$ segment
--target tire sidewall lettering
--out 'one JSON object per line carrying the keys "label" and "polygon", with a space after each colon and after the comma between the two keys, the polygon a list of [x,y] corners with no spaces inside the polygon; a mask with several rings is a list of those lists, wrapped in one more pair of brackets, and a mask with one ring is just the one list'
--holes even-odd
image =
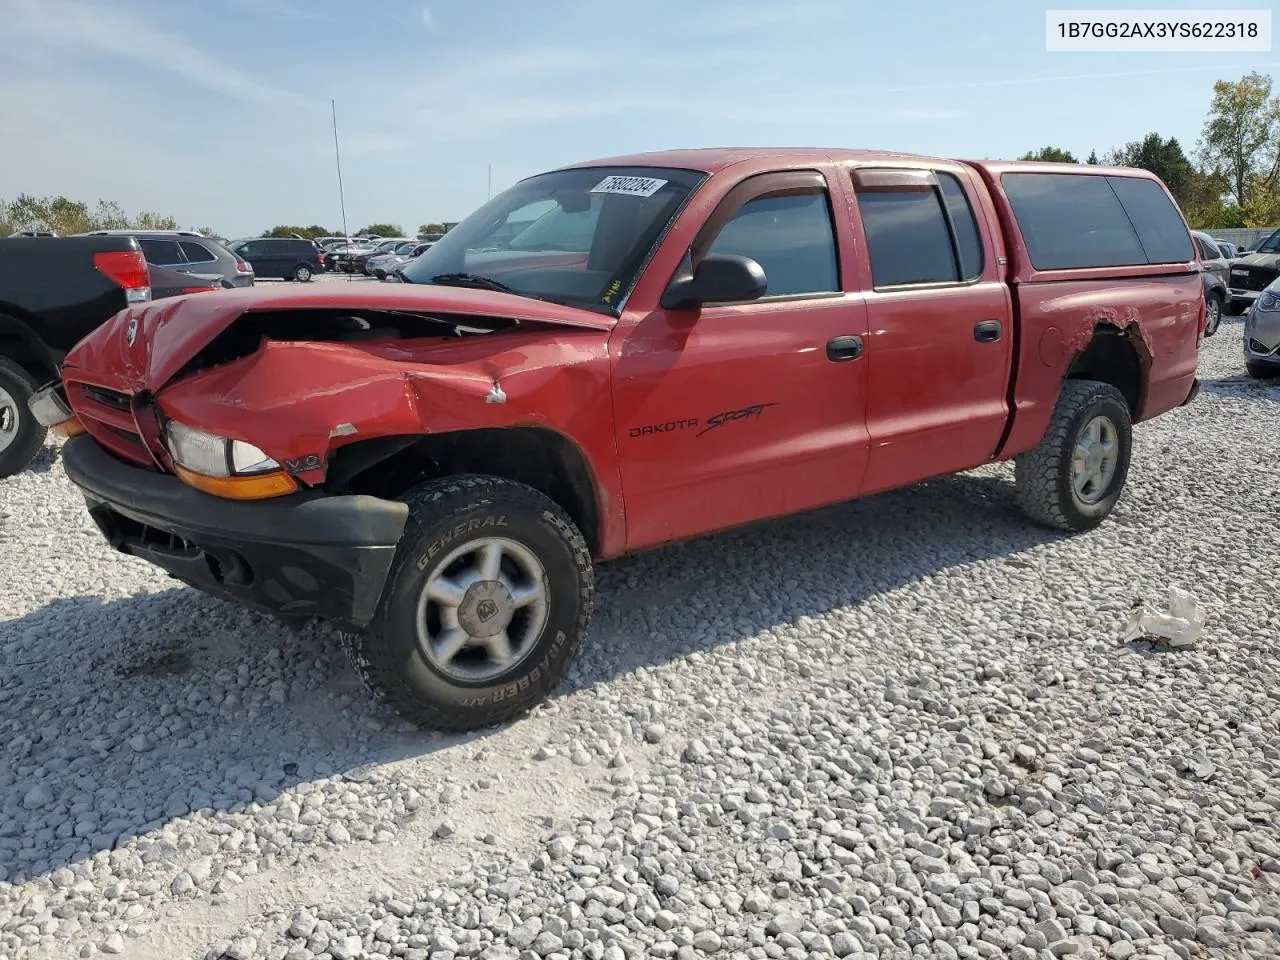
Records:
{"label": "tire sidewall lettering", "polygon": [[448,547],[465,535],[484,529],[503,528],[510,526],[506,514],[490,515],[482,517],[473,517],[456,524],[447,532],[435,540],[419,556],[415,564],[418,571],[425,571],[428,565]]}

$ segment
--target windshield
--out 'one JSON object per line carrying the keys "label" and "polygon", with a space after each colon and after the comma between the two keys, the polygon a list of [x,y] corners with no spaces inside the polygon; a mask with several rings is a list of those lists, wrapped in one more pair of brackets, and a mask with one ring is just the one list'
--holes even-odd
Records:
{"label": "windshield", "polygon": [[520,295],[611,313],[616,312],[655,243],[692,191],[706,178],[704,173],[672,168],[594,167],[555,171],[523,180],[484,205],[446,234],[402,272],[411,283],[460,283],[495,281]]}
{"label": "windshield", "polygon": [[1280,230],[1277,230],[1258,247],[1256,252],[1263,253],[1280,253]]}

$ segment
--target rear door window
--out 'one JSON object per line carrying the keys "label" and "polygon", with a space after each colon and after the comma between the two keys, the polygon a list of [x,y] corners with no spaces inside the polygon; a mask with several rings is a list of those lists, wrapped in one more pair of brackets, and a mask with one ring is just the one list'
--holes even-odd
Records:
{"label": "rear door window", "polygon": [[929,284],[956,284],[977,280],[983,273],[985,259],[982,236],[971,202],[960,180],[951,173],[923,169],[861,168],[853,173],[858,209],[865,235],[874,288]]}
{"label": "rear door window", "polygon": [[857,202],[866,236],[874,286],[878,288],[898,285],[958,282],[960,278],[956,255],[938,193],[934,190],[858,191]]}
{"label": "rear door window", "polygon": [[140,238],[138,242],[147,262],[161,266],[184,264],[185,260],[178,242],[173,240]]}
{"label": "rear door window", "polygon": [[217,261],[216,255],[202,244],[191,241],[182,241],[180,245],[182,251],[189,263],[208,263]]}

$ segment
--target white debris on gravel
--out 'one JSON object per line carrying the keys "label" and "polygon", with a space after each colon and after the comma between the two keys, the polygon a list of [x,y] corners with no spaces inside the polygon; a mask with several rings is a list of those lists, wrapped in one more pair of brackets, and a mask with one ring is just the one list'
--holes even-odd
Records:
{"label": "white debris on gravel", "polygon": [[[1280,546],[1260,531],[1280,500],[1280,390],[1243,377],[1239,322],[1229,320],[1203,350],[1204,392],[1194,405],[1139,428],[1130,490],[1109,522],[1085,536],[1061,537],[1026,524],[1012,505],[1008,464],[603,567],[597,617],[567,692],[530,717],[490,734],[443,738],[408,730],[363,695],[325,630],[293,631],[180,587],[146,564],[110,552],[47,449],[35,470],[3,482],[0,710],[0,959],[88,956],[388,960],[535,958],[1089,958],[1262,957],[1280,955],[1280,603],[1273,588]],[[1135,601],[1163,597],[1172,582],[1190,587],[1209,613],[1203,643],[1184,650],[1116,640]]]}

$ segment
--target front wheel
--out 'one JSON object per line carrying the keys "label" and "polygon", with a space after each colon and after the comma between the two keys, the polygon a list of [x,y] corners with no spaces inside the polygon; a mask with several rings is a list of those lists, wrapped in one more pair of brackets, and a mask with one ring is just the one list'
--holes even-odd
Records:
{"label": "front wheel", "polygon": [[0,357],[0,478],[11,476],[25,469],[43,445],[47,432],[35,418],[28,407],[28,400],[38,386],[25,370],[10,360]]}
{"label": "front wheel", "polygon": [[293,274],[293,279],[298,282],[304,283],[312,281],[313,273],[311,268],[304,264],[297,265]]}
{"label": "front wheel", "polygon": [[544,495],[524,484],[489,476],[455,476],[423,484],[408,494],[410,515],[375,618],[363,632],[342,634],[352,665],[370,690],[398,713],[422,727],[456,731],[474,730],[509,720],[544,700],[566,675],[581,644],[594,602],[594,571],[585,539],[563,510]]}
{"label": "front wheel", "polygon": [[1218,330],[1221,323],[1223,312],[1222,300],[1216,296],[1212,296],[1206,299],[1206,314],[1205,337],[1212,337]]}
{"label": "front wheel", "polygon": [[1046,526],[1069,531],[1082,531],[1097,526],[1112,511],[1125,485],[1131,455],[1132,431],[1129,409],[1123,395],[1110,384],[1087,380],[1066,380],[1046,432],[1039,445],[1015,459],[1015,480],[1019,505],[1029,518]]}

